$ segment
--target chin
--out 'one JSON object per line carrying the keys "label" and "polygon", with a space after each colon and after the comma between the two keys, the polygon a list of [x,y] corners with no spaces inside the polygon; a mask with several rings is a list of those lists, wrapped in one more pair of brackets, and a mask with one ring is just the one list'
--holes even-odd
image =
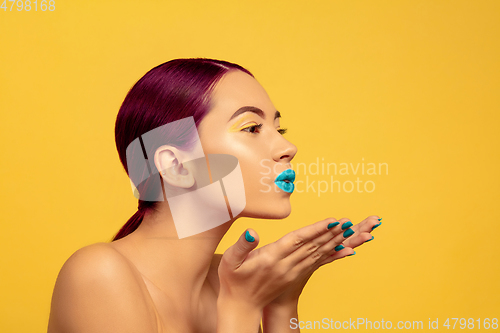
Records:
{"label": "chin", "polygon": [[283,219],[289,216],[291,212],[291,207],[290,200],[287,198],[286,202],[274,203],[263,205],[264,204],[251,207],[247,204],[245,208],[239,215],[239,217],[244,217],[264,219]]}

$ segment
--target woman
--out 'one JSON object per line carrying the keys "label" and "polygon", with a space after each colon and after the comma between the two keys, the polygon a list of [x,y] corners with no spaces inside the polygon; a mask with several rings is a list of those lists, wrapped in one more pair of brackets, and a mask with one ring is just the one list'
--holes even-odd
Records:
{"label": "woman", "polygon": [[[279,121],[280,116],[263,88],[246,69],[228,62],[209,59],[176,59],[153,68],[132,87],[124,101],[117,117],[115,132],[117,147],[121,161],[136,187],[135,194],[140,198],[138,210],[110,243],[97,243],[78,250],[67,260],[60,272],[54,289],[48,332],[203,332],[232,333],[259,332],[262,320],[263,332],[297,332],[290,328],[290,318],[297,318],[297,302],[302,290],[312,273],[321,266],[354,253],[354,248],[373,238],[370,233],[380,222],[379,216],[371,216],[355,226],[347,219],[328,218],[290,233],[277,241],[255,250],[260,240],[255,230],[248,229],[222,256],[214,253],[220,241],[235,220],[240,217],[279,219],[287,217],[291,210],[289,198],[293,190],[294,175],[290,163],[297,151],[296,147],[285,139]],[[204,206],[205,200],[173,206],[177,199],[204,189],[200,184],[205,167],[213,177],[215,169],[208,156],[234,156],[244,184],[244,188],[230,188],[233,182],[225,182],[224,198],[230,218],[209,228],[187,218],[182,223],[194,223],[188,236],[180,237],[181,223],[174,211],[188,214],[202,212],[201,216],[223,216],[212,204]],[[243,190],[244,205],[235,210],[233,195]],[[178,122],[191,118],[195,127]],[[153,141],[147,138],[152,132],[158,134]],[[167,130],[157,130],[171,124],[176,124]],[[212,177],[208,186],[216,184]],[[192,157],[207,156],[206,160]]]}

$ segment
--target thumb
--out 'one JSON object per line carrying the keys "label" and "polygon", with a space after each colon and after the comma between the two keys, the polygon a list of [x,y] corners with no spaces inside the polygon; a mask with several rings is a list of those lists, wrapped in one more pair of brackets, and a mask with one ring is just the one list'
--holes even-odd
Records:
{"label": "thumb", "polygon": [[257,233],[251,229],[247,229],[240,237],[235,244],[228,248],[224,254],[227,263],[228,263],[235,268],[238,268],[245,260],[250,252],[257,247],[259,241]]}

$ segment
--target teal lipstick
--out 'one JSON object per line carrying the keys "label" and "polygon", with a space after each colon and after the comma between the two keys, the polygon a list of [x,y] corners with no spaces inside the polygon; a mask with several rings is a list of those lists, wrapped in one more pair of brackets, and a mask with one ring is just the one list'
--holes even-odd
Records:
{"label": "teal lipstick", "polygon": [[295,179],[295,174],[294,170],[290,169],[286,169],[277,176],[274,182],[281,189],[286,192],[291,193],[294,191],[294,185],[293,183]]}

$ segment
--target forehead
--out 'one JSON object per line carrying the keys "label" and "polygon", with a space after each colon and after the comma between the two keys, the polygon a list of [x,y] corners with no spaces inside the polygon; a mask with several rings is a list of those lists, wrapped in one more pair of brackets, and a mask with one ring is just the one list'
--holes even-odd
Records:
{"label": "forehead", "polygon": [[252,106],[257,107],[263,110],[267,116],[274,117],[275,109],[268,95],[264,89],[256,79],[245,73],[237,70],[226,73],[215,87],[212,93],[212,111],[223,117],[229,118],[236,110],[243,106]]}

